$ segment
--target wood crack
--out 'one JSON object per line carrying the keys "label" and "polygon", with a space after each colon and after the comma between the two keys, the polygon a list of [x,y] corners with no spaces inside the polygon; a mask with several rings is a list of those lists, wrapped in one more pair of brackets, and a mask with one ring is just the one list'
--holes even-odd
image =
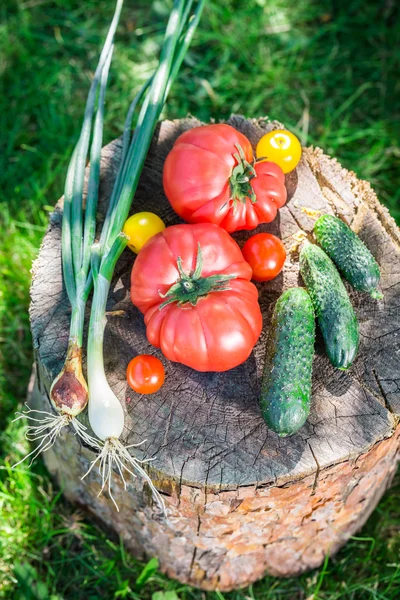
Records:
{"label": "wood crack", "polygon": [[372,372],[381,394],[385,404],[385,407],[389,413],[391,413],[395,419],[395,423],[396,425],[399,419],[398,415],[395,414],[388,399],[385,391],[382,385],[379,377],[375,369],[373,368],[372,367]]}
{"label": "wood crack", "polygon": [[310,449],[312,455],[316,464],[316,469],[314,481],[313,483],[311,495],[315,495],[318,483],[320,471],[320,466],[318,461],[313,450],[312,446],[308,441],[308,445]]}

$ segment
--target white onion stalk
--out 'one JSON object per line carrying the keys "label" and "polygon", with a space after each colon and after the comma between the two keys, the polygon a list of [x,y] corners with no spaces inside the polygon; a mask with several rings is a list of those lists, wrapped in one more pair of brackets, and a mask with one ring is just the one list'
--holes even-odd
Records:
{"label": "white onion stalk", "polygon": [[[140,460],[129,454],[129,449],[143,444],[146,440],[134,445],[124,446],[120,440],[124,427],[124,412],[121,404],[109,385],[104,371],[103,348],[104,332],[106,324],[106,306],[111,280],[112,272],[103,267],[105,275],[98,271],[100,244],[94,244],[92,248],[92,271],[94,283],[94,297],[91,312],[88,337],[88,351],[87,372],[89,391],[89,419],[91,427],[96,435],[103,443],[100,453],[92,463],[82,479],[86,477],[98,463],[102,483],[99,496],[107,486],[109,495],[117,510],[119,509],[112,492],[112,474],[115,467],[118,472],[126,490],[127,484],[124,472],[136,477],[140,475],[148,484],[161,510],[165,512],[165,505],[161,495],[155,487],[142,465],[153,459]],[[110,255],[119,256],[129,239],[122,233],[117,240]]]}

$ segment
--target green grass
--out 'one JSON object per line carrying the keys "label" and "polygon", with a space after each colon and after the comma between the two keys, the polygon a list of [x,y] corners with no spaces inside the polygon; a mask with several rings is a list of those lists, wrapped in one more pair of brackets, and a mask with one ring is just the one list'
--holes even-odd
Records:
{"label": "green grass", "polygon": [[[318,144],[363,178],[369,179],[400,223],[400,49],[398,45],[400,26],[397,2],[291,0],[209,0],[202,23],[179,79],[173,89],[164,116],[175,118],[191,113],[203,120],[225,118],[235,111],[249,116],[270,115],[296,131],[305,143]],[[27,309],[31,261],[37,252],[51,208],[62,192],[67,161],[81,121],[86,92],[112,10],[112,2],[89,0],[8,0],[0,5],[0,380],[1,453],[3,464],[11,463],[27,449],[20,424],[10,424],[14,411],[24,400],[32,358]],[[30,471],[24,465],[14,472],[3,468],[0,476],[0,597],[21,599],[72,598],[131,598],[143,600],[246,600],[278,600],[395,599],[400,597],[400,537],[399,516],[400,482],[398,478],[362,531],[336,556],[315,572],[290,580],[265,579],[245,591],[228,594],[202,593],[163,578],[151,563],[141,577],[143,566],[131,558],[121,545],[85,519],[56,492],[40,460]],[[142,0],[142,5],[126,0],[107,102],[106,141],[120,134],[130,97],[154,66],[166,15],[165,2]]]}

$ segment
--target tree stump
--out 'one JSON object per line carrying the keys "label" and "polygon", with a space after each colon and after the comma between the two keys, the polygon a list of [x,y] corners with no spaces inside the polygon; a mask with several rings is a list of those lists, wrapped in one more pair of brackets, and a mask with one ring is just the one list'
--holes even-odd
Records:
{"label": "tree stump", "polygon": [[[113,389],[126,409],[125,443],[134,444],[146,438],[146,444],[134,450],[139,458],[155,457],[148,470],[167,503],[167,517],[158,514],[147,485],[140,478],[131,482],[126,493],[115,474],[115,495],[121,511],[117,513],[106,493],[97,498],[100,480],[95,470],[82,482],[81,478],[95,454],[67,429],[43,459],[68,499],[85,507],[111,529],[120,534],[131,551],[139,557],[157,556],[162,570],[171,577],[206,590],[228,590],[249,584],[267,573],[278,576],[292,576],[320,565],[327,554],[335,553],[366,520],[391,481],[398,458],[400,429],[397,425],[400,412],[400,315],[398,305],[400,289],[400,232],[386,209],[380,204],[370,186],[316,148],[306,148],[297,170],[287,177],[289,200],[273,223],[257,228],[280,236],[289,254],[283,272],[273,281],[259,286],[265,331],[250,358],[242,365],[226,373],[200,373],[167,360],[147,343],[143,317],[129,300],[129,284],[134,255],[127,249],[118,264],[108,303],[109,314],[105,337],[106,372]],[[348,373],[332,368],[318,338],[314,367],[312,411],[307,423],[296,435],[282,439],[268,429],[261,416],[258,401],[266,335],[274,302],[285,288],[301,284],[298,265],[298,239],[311,234],[315,220],[320,213],[338,214],[360,235],[381,265],[384,300],[379,302],[348,288],[360,322],[361,344],[358,357]],[[56,207],[33,270],[31,317],[36,366],[30,392],[31,406],[50,411],[48,396],[50,384],[62,365],[67,345],[70,309],[62,283],[60,248],[62,202]],[[180,132],[200,124],[193,118],[161,124],[155,135],[134,202],[134,211],[155,211],[168,225],[180,222],[162,193],[162,163]],[[146,398],[131,391],[125,380],[126,363],[137,353],[153,353],[161,358],[166,368],[166,382],[159,392]],[[103,149],[100,213],[104,213],[120,157],[121,143],[118,139]],[[278,127],[279,123],[233,116],[228,122],[249,137],[254,145],[265,132]],[[255,232],[234,234],[240,244]]]}

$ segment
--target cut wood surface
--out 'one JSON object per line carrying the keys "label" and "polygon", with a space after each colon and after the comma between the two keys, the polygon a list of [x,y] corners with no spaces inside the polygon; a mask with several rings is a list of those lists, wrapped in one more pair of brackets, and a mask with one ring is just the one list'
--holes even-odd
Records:
{"label": "cut wood surface", "polygon": [[[135,255],[126,249],[117,266],[107,308],[109,312],[104,345],[106,371],[110,384],[126,409],[126,428],[122,439],[127,445],[147,441],[134,452],[140,458],[153,458],[149,471],[168,506],[167,516],[161,516],[153,505],[147,485],[137,478],[124,492],[115,474],[115,495],[121,511],[117,513],[106,493],[97,499],[100,478],[94,471],[82,482],[80,478],[95,455],[67,430],[44,458],[49,470],[55,475],[68,498],[84,506],[124,538],[130,549],[139,556],[157,555],[162,569],[169,575],[206,589],[226,590],[249,584],[267,572],[286,577],[320,565],[327,553],[333,553],[364,523],[393,477],[398,456],[400,428],[396,428],[400,411],[400,232],[386,209],[379,203],[371,187],[317,148],[307,148],[296,171],[287,176],[288,200],[273,223],[257,228],[281,236],[288,254],[283,272],[274,281],[258,285],[264,322],[263,333],[250,358],[243,365],[224,373],[201,373],[167,360],[147,342],[142,314],[129,302],[130,273]],[[381,266],[384,300],[376,301],[347,287],[360,322],[360,352],[349,372],[338,371],[329,364],[321,339],[317,338],[314,367],[312,411],[306,424],[296,435],[282,439],[268,429],[262,418],[258,402],[265,341],[274,302],[287,287],[302,285],[298,262],[299,240],[311,235],[316,218],[323,213],[335,214],[345,220],[362,238]],[[37,408],[49,410],[48,390],[63,361],[67,347],[70,307],[62,283],[60,237],[63,202],[58,203],[33,270],[31,317],[36,366],[29,402]],[[168,226],[180,222],[163,194],[162,175],[163,161],[180,133],[201,123],[192,118],[179,121],[164,121],[156,132],[133,205],[133,211],[149,210],[158,214]],[[166,366],[166,383],[157,393],[146,397],[136,394],[126,385],[125,372],[130,358],[141,353],[155,353]],[[115,140],[103,149],[99,212],[104,213],[118,165],[122,142]],[[248,120],[234,115],[228,122],[250,138],[253,144],[266,132],[281,125],[264,119]],[[233,236],[241,244],[255,232],[241,232]]]}

